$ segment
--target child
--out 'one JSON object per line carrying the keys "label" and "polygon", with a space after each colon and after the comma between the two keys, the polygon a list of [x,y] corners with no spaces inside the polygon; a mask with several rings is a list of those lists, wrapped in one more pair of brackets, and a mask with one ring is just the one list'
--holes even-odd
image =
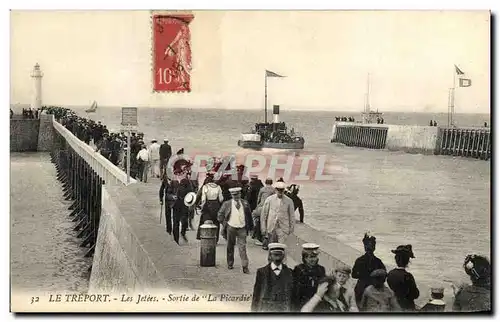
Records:
{"label": "child", "polygon": [[427,304],[419,311],[421,312],[444,312],[445,308],[445,303],[442,299],[444,298],[444,288],[440,287],[442,288],[431,288],[431,298]]}
{"label": "child", "polygon": [[372,279],[372,285],[368,286],[364,291],[360,304],[360,311],[373,312],[378,312],[401,311],[401,309],[393,292],[385,285],[385,281],[387,276],[387,272],[383,269],[378,269],[369,274]]}

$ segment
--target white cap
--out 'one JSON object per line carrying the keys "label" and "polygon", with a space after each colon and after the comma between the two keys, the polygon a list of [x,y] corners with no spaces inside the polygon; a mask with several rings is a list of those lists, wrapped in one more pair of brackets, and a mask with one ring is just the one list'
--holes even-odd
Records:
{"label": "white cap", "polygon": [[276,182],[274,186],[277,189],[284,189],[286,188],[286,184],[283,182]]}
{"label": "white cap", "polygon": [[283,252],[284,254],[286,247],[286,245],[281,243],[270,243],[268,246],[269,252],[274,252],[272,251],[279,252]]}
{"label": "white cap", "polygon": [[235,193],[234,194],[241,192],[242,188],[241,190],[241,187],[236,187],[228,189],[231,194]]}

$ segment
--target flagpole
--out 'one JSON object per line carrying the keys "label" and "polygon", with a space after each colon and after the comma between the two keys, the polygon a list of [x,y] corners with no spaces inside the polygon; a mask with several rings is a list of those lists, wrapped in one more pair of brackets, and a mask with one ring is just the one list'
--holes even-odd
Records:
{"label": "flagpole", "polygon": [[267,123],[267,70],[265,73],[265,123]]}
{"label": "flagpole", "polygon": [[[453,125],[454,107],[455,98],[456,80],[456,67],[455,69],[454,67],[453,80],[453,86],[451,95],[450,114],[450,124],[448,125]],[[455,65],[453,66],[455,67]]]}

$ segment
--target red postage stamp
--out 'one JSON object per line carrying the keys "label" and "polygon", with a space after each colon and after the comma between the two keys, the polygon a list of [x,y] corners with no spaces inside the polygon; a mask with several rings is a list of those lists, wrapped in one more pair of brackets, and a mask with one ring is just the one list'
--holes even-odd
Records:
{"label": "red postage stamp", "polygon": [[193,20],[194,16],[189,14],[169,15],[153,15],[153,85],[154,91],[169,92],[190,92],[191,89],[190,78],[192,66],[191,63],[191,57],[190,36],[189,23]]}

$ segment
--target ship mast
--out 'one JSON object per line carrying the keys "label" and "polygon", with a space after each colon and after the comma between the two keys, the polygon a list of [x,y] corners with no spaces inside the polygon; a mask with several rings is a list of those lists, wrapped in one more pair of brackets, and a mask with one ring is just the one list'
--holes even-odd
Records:
{"label": "ship mast", "polygon": [[364,111],[365,113],[369,113],[371,111],[370,100],[370,73],[368,73],[367,78],[367,88],[365,96],[365,106]]}

